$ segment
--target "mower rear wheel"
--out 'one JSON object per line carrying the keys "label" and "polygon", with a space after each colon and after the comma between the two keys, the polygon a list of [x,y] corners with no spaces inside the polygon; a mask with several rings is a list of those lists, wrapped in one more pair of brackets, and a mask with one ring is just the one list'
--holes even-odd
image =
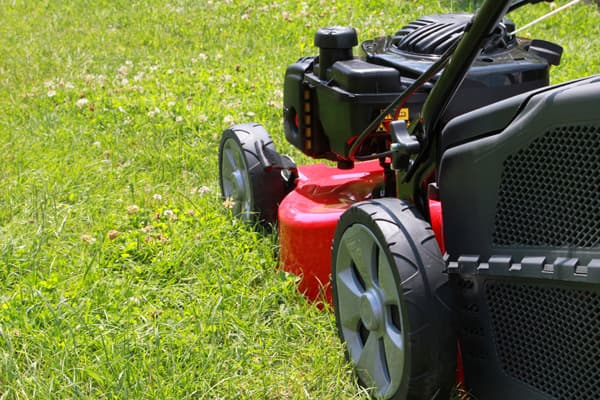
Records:
{"label": "mower rear wheel", "polygon": [[261,124],[241,124],[232,126],[223,132],[219,148],[219,174],[221,191],[223,198],[232,209],[234,215],[250,223],[259,222],[265,224],[271,224],[277,222],[278,205],[287,193],[286,187],[287,183],[281,175],[281,171],[264,167],[261,162],[258,152],[275,154],[276,150],[271,137]]}
{"label": "mower rear wheel", "polygon": [[456,338],[451,326],[449,307],[444,298],[448,289],[447,276],[443,271],[445,266],[438,246],[429,224],[425,222],[411,204],[392,198],[385,198],[355,204],[342,215],[334,235],[332,262],[332,293],[338,332],[347,349],[347,357],[354,366],[361,384],[372,389],[375,397],[385,399],[448,399],[454,381],[456,361]]}

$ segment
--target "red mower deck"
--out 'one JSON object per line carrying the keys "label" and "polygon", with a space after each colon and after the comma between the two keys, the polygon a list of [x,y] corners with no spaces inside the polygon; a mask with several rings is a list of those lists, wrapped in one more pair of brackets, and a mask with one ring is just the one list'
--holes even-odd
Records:
{"label": "red mower deck", "polygon": [[337,223],[341,214],[356,202],[369,199],[375,188],[383,183],[383,170],[376,161],[357,164],[352,170],[342,170],[322,164],[298,166],[299,175],[295,189],[284,198],[279,207],[279,231],[281,247],[280,259],[282,268],[286,271],[300,276],[299,290],[312,300],[326,300],[331,303],[330,277],[331,267],[331,244]]}

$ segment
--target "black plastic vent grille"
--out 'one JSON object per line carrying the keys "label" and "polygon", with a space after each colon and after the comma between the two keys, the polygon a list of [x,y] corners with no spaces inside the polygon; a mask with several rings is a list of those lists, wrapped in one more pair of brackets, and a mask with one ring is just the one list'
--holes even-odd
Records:
{"label": "black plastic vent grille", "polygon": [[425,17],[412,22],[396,33],[392,42],[394,46],[401,50],[417,54],[438,55],[442,54],[460,38],[467,22],[457,23],[439,22],[429,18]]}
{"label": "black plastic vent grille", "polygon": [[[461,38],[465,28],[472,20],[473,14],[440,14],[422,17],[406,25],[392,37],[392,46],[401,51],[422,55],[441,55]],[[501,49],[505,49],[516,44],[515,36],[508,34],[516,29],[514,23],[507,19],[503,19],[493,34],[495,39],[490,41],[492,45],[483,49],[484,54],[492,53]]]}
{"label": "black plastic vent grille", "polygon": [[493,242],[495,246],[543,246],[591,248],[600,246],[600,126],[568,126],[555,129],[538,138],[527,147],[510,156],[504,163],[498,203],[496,212]]}
{"label": "black plastic vent grille", "polygon": [[485,287],[485,294],[492,320],[496,349],[502,368],[508,375],[537,389],[557,399],[595,400],[600,398],[600,295],[597,291],[515,284],[499,281],[488,281]]}

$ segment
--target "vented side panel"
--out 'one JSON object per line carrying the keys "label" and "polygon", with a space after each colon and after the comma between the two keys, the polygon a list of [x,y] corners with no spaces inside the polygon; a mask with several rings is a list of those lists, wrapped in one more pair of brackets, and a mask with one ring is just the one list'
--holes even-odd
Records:
{"label": "vented side panel", "polygon": [[542,246],[591,248],[600,246],[600,158],[600,126],[568,126],[555,128],[535,140],[527,147],[513,154],[504,162],[495,221],[493,240],[494,246]]}
{"label": "vented side panel", "polygon": [[533,284],[521,284],[512,282],[489,280],[485,286],[485,300],[489,309],[496,350],[502,369],[510,376],[531,386],[557,399],[589,400],[600,399],[600,296],[598,290],[550,287]]}

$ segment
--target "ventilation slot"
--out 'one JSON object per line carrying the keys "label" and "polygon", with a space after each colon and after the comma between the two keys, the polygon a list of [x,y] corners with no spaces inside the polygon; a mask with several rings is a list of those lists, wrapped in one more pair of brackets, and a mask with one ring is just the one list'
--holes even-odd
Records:
{"label": "ventilation slot", "polygon": [[408,25],[398,32],[393,38],[392,45],[400,50],[418,54],[435,55],[441,55],[453,44],[460,38],[466,24],[466,22],[462,23],[437,22],[424,18],[416,21]]}
{"label": "ventilation slot", "polygon": [[[405,26],[392,37],[392,47],[399,51],[416,54],[434,56],[442,54],[460,39],[466,26],[472,21],[473,15],[469,14],[444,14],[442,15],[433,15],[420,18]],[[492,34],[494,38],[489,41],[493,44],[483,50],[483,54],[490,54],[516,45],[516,38],[509,33],[514,31],[515,25],[509,20],[505,18]]]}
{"label": "ventilation slot", "polygon": [[528,285],[521,285],[499,281],[488,281],[485,287],[485,295],[491,315],[496,349],[502,368],[508,375],[537,389],[557,399],[570,400],[600,400],[600,334],[599,328],[600,314],[600,296],[598,291]]}
{"label": "ventilation slot", "polygon": [[510,156],[504,163],[495,220],[495,230],[493,234],[493,242],[495,246],[569,247],[592,248],[600,246],[600,126],[570,126],[557,128],[538,138],[527,147]]}

